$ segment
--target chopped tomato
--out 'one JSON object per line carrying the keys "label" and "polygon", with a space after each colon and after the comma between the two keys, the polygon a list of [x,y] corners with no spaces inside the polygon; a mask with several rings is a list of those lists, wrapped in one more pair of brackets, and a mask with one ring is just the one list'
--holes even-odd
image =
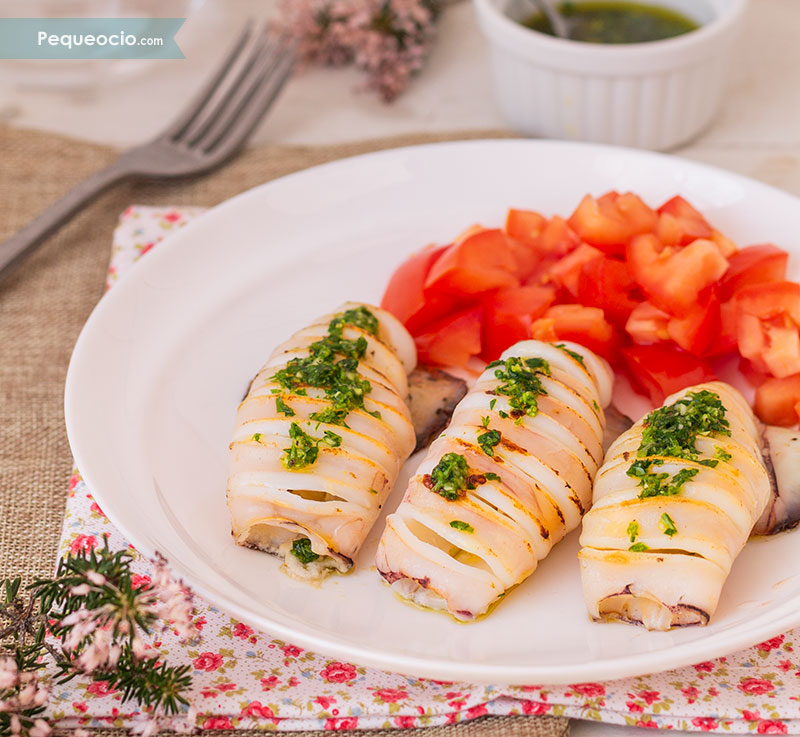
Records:
{"label": "chopped tomato", "polygon": [[796,406],[800,399],[800,373],[786,377],[780,378],[769,378],[756,389],[754,408],[758,417],[767,424],[782,426],[791,426],[798,422]]}
{"label": "chopped tomato", "polygon": [[413,333],[423,325],[446,314],[454,305],[452,298],[438,299],[426,298],[423,289],[424,284],[431,267],[448,247],[431,245],[411,256],[395,270],[386,288],[380,305],[396,316]]}
{"label": "chopped tomato", "polygon": [[[664,203],[657,211],[661,215],[665,214],[671,216],[667,221],[669,230],[674,232],[670,240],[664,240],[665,243],[672,245],[686,245],[697,239],[710,239],[712,235],[712,228],[699,211],[698,211],[682,197],[676,196]],[[664,229],[664,224],[660,223],[660,227]]]}
{"label": "chopped tomato", "polygon": [[735,302],[724,302],[719,305],[720,311],[720,315],[719,332],[712,340],[707,350],[705,355],[710,356],[719,356],[736,351],[737,347],[737,306]]}
{"label": "chopped tomato", "polygon": [[596,200],[589,195],[585,196],[567,222],[582,240],[609,253],[623,254],[627,243],[636,235],[652,232],[656,227],[658,219],[656,213],[637,196],[631,193],[619,194],[611,192]]}
{"label": "chopped tomato", "polygon": [[590,259],[583,264],[578,278],[577,297],[580,304],[602,308],[609,320],[623,326],[639,301],[638,288],[624,262],[608,257]]}
{"label": "chopped tomato", "polygon": [[700,294],[697,303],[685,317],[671,317],[666,328],[670,338],[682,349],[696,356],[704,356],[720,331],[720,302],[713,287]]}
{"label": "chopped tomato", "polygon": [[604,258],[602,251],[586,244],[581,244],[574,250],[553,264],[550,270],[550,277],[555,284],[564,288],[575,298],[578,294],[578,289],[580,274],[585,264],[594,259]]}
{"label": "chopped tomato", "polygon": [[642,393],[649,396],[654,405],[660,405],[668,395],[692,385],[715,380],[716,376],[707,361],[684,352],[669,345],[657,344],[655,345],[634,345],[622,349],[622,356],[626,370],[634,387]]}
{"label": "chopped tomato", "polygon": [[536,286],[521,286],[499,290],[486,296],[483,301],[482,357],[488,361],[494,360],[507,348],[519,341],[529,338],[532,321],[542,315],[552,303],[555,297],[554,287]]}
{"label": "chopped tomato", "polygon": [[784,281],[746,287],[739,292],[736,298],[738,308],[737,325],[737,339],[740,353],[757,367],[781,378],[800,372],[800,284]]}
{"label": "chopped tomato", "polygon": [[723,301],[727,301],[731,299],[744,287],[757,284],[781,281],[785,280],[788,257],[788,253],[771,244],[765,244],[746,247],[729,257],[729,268],[721,280],[720,291],[720,296]]}
{"label": "chopped tomato", "polygon": [[733,241],[716,229],[712,229],[712,232],[710,240],[715,243],[723,256],[728,259],[738,252],[739,248]]}
{"label": "chopped tomato", "polygon": [[505,231],[508,236],[524,244],[532,247],[536,245],[537,240],[540,234],[547,224],[547,219],[539,213],[533,211],[516,209],[508,209],[505,226]]}
{"label": "chopped tomato", "polygon": [[443,318],[431,325],[426,332],[415,338],[420,362],[448,366],[460,366],[466,364],[469,358],[481,352],[481,309],[476,307]]}
{"label": "chopped tomato", "polygon": [[585,346],[612,362],[616,360],[620,344],[620,337],[613,325],[606,320],[602,309],[575,304],[551,306],[540,319],[535,320],[531,328],[531,336],[535,339],[546,341],[559,340],[573,341]]}
{"label": "chopped tomato", "polygon": [[557,215],[549,220],[538,237],[535,245],[538,251],[545,256],[551,255],[564,255],[575,249],[580,243],[580,238],[570,227],[565,219]]}
{"label": "chopped tomato", "polygon": [[669,314],[659,309],[649,302],[642,302],[637,305],[630,314],[625,326],[626,331],[636,343],[646,344],[669,340],[669,334],[666,328],[670,319]]}
{"label": "chopped tomato", "polygon": [[518,285],[519,281],[516,275],[517,264],[508,237],[499,229],[483,229],[477,232],[471,232],[448,248],[433,265],[427,277],[424,288],[426,294],[453,295],[461,296],[474,295],[496,288]]}
{"label": "chopped tomato", "polygon": [[653,234],[635,237],[627,248],[627,259],[634,278],[642,287],[656,306],[676,316],[686,316],[697,302],[699,293],[704,289],[719,280],[728,268],[728,263],[714,243],[708,240],[699,239],[678,250],[663,246]]}

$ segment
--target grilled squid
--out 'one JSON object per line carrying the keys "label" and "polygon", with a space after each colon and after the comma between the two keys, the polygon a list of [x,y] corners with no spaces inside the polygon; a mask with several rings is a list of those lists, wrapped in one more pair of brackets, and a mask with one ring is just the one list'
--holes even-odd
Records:
{"label": "grilled squid", "polygon": [[355,556],[378,515],[403,463],[415,447],[415,434],[407,404],[408,374],[416,366],[416,352],[412,338],[396,318],[378,307],[348,302],[335,313],[321,318],[276,348],[254,379],[238,410],[230,450],[230,471],[226,493],[235,543],[279,555],[289,575],[316,581],[332,571],[345,572],[351,568]]}
{"label": "grilled squid", "polygon": [[458,620],[469,621],[486,612],[512,588],[529,576],[557,542],[578,525],[590,504],[593,477],[603,458],[604,407],[610,400],[613,376],[607,363],[580,345],[524,341],[509,348],[498,362],[491,363],[456,408],[449,426],[431,445],[396,512],[388,517],[375,559],[379,572],[397,594],[423,606],[445,611]]}
{"label": "grilled squid", "polygon": [[647,629],[666,630],[672,627],[706,624],[714,613],[726,576],[771,497],[770,481],[760,450],[760,432],[750,407],[740,393],[727,384],[715,382],[692,387],[668,397],[665,404],[638,422],[611,445],[595,481],[592,510],[584,517],[579,557],[584,595],[590,615],[597,620],[617,619],[644,625]]}

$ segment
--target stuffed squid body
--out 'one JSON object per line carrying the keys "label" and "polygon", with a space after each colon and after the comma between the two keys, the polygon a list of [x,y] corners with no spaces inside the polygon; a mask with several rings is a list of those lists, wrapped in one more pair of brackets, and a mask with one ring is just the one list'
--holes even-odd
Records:
{"label": "stuffed squid body", "polygon": [[416,445],[406,400],[408,391],[407,375],[416,366],[416,352],[412,338],[394,316],[376,307],[349,302],[333,314],[322,317],[278,347],[253,380],[245,398],[238,409],[230,452],[230,473],[226,492],[235,542],[283,557],[288,574],[305,579],[320,579],[332,570],[346,572],[378,515],[403,463]]}
{"label": "stuffed squid body", "polygon": [[771,496],[770,482],[759,448],[760,431],[746,400],[732,387],[719,381],[692,387],[668,397],[663,406],[635,424],[612,444],[595,481],[593,507],[584,519],[579,557],[584,595],[590,615],[595,619],[616,619],[644,625],[647,629],[664,630],[679,626],[706,624],[714,612],[726,577]]}
{"label": "stuffed squid body", "polygon": [[603,408],[610,400],[613,376],[606,362],[578,344],[525,341],[510,347],[496,364],[490,364],[456,408],[450,425],[431,445],[396,512],[388,517],[376,557],[378,571],[398,594],[428,608],[444,610],[457,619],[468,621],[486,612],[512,588],[529,576],[557,542],[577,526],[590,503],[593,477],[602,460]]}

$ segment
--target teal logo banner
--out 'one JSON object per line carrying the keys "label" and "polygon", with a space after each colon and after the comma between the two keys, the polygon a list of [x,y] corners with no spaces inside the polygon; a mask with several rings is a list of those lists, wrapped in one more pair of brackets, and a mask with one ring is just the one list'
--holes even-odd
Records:
{"label": "teal logo banner", "polygon": [[0,59],[181,59],[185,57],[174,39],[175,34],[184,22],[186,18],[0,18]]}

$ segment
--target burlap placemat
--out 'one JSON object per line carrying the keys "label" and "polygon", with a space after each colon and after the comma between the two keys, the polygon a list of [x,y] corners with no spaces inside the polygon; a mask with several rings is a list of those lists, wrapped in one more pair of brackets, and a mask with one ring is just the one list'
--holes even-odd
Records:
{"label": "burlap placemat", "polygon": [[[249,150],[223,169],[201,179],[181,182],[124,184],[104,195],[49,241],[0,286],[0,576],[22,575],[26,580],[52,572],[72,461],[64,428],[63,405],[64,380],[71,351],[83,323],[102,294],[110,250],[110,236],[121,211],[129,204],[212,206],[248,188],[298,170],[351,155],[410,144],[502,135],[478,132],[449,135],[422,135],[322,147],[265,147]],[[45,207],[87,175],[111,162],[117,154],[114,149],[38,132],[0,127],[0,241],[13,234]],[[568,730],[567,720],[544,717],[488,717],[460,725],[404,730],[404,734],[432,737],[522,737],[562,737]],[[391,734],[382,730],[371,734]]]}

